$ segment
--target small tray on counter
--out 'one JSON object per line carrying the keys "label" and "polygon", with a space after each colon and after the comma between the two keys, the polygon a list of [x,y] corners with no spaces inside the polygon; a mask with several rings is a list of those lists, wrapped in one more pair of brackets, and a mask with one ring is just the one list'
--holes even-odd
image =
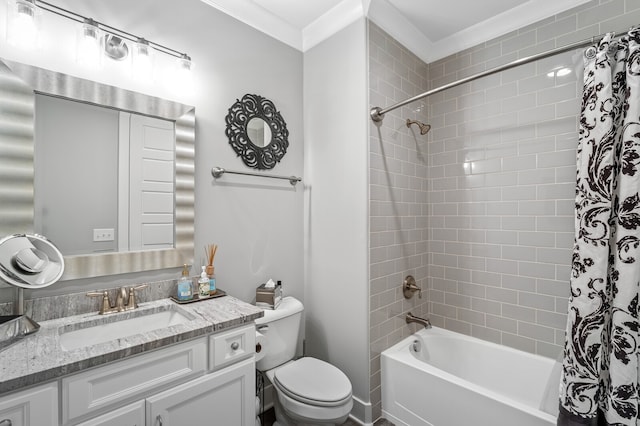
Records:
{"label": "small tray on counter", "polygon": [[187,300],[180,300],[176,297],[171,294],[170,299],[176,303],[181,304],[187,304],[217,298],[222,297],[227,295],[226,292],[220,289],[217,289],[216,293],[212,295],[202,297],[197,294],[191,299]]}

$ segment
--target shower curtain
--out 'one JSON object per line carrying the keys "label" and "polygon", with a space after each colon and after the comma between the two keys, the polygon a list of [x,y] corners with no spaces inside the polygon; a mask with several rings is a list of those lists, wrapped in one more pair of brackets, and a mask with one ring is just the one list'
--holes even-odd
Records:
{"label": "shower curtain", "polygon": [[640,345],[638,314],[640,274],[640,27],[636,27],[616,42],[610,33],[597,45],[585,50],[584,85],[577,154],[576,231],[572,263],[571,290],[560,394],[560,412],[557,425],[640,425],[638,360]]}

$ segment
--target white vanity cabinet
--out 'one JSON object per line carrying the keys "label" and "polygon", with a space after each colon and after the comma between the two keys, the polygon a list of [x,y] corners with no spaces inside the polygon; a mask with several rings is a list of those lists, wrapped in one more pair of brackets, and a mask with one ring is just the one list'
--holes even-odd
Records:
{"label": "white vanity cabinet", "polygon": [[197,426],[213,424],[228,426],[253,426],[255,422],[255,325],[251,323],[224,332],[211,334],[62,377],[57,381],[0,397],[0,426],[127,426]]}
{"label": "white vanity cabinet", "polygon": [[255,324],[251,324],[203,337],[66,377],[62,379],[62,424],[80,426],[199,426],[209,424],[253,426],[255,422]]}
{"label": "white vanity cabinet", "polygon": [[58,423],[58,393],[57,382],[46,384],[0,398],[0,426],[56,426]]}

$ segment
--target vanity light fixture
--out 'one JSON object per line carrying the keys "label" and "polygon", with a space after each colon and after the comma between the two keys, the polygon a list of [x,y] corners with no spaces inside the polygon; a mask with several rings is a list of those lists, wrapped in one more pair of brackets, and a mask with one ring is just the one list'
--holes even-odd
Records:
{"label": "vanity light fixture", "polygon": [[27,50],[34,49],[37,44],[38,28],[37,21],[37,8],[34,0],[9,0],[7,14],[7,42],[12,45]]}
{"label": "vanity light fixture", "polygon": [[105,24],[42,0],[9,0],[9,10],[7,16],[7,40],[12,44],[19,47],[35,47],[38,33],[38,24],[37,19],[40,9],[79,23],[77,39],[76,56],[78,63],[87,66],[96,67],[100,65],[103,56],[120,61],[126,59],[132,51],[131,59],[132,73],[136,78],[141,78],[148,81],[153,71],[153,53],[157,51],[173,57],[178,61],[178,72],[173,73],[189,80],[192,63],[190,57],[186,54],[127,32]]}

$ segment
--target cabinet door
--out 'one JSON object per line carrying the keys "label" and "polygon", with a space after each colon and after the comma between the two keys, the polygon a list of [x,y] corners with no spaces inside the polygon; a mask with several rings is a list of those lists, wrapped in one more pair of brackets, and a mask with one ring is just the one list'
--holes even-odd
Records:
{"label": "cabinet door", "polygon": [[54,426],[58,425],[58,395],[56,382],[46,385],[13,394],[0,398],[0,425],[5,426]]}
{"label": "cabinet door", "polygon": [[147,426],[201,426],[205,425],[216,426],[247,426],[255,424],[255,358],[251,358],[228,367],[148,398],[146,402]]}
{"label": "cabinet door", "polygon": [[95,418],[78,424],[77,426],[145,426],[145,405],[144,401],[139,401]]}

